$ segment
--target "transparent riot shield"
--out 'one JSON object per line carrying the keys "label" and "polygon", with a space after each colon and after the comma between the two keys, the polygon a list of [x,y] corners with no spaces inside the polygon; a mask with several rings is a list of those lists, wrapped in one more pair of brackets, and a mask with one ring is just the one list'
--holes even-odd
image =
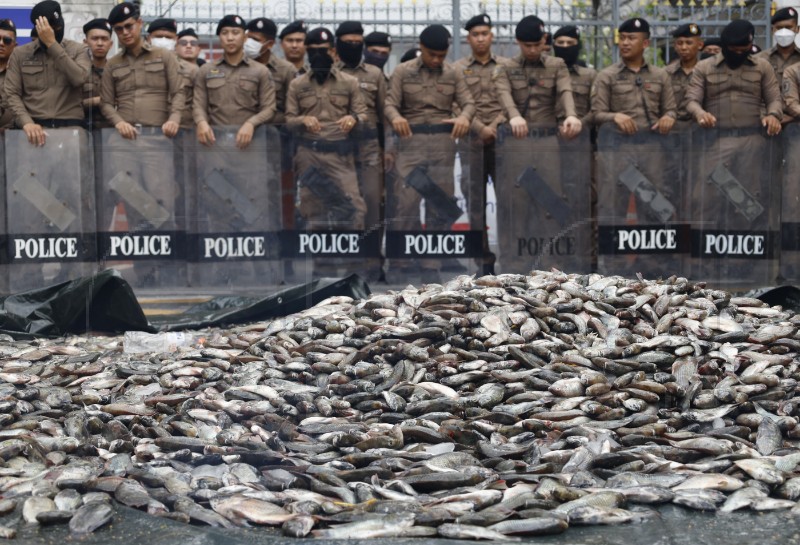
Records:
{"label": "transparent riot shield", "polygon": [[470,135],[457,142],[450,137],[451,125],[411,125],[412,135],[402,139],[389,129],[386,137],[387,157],[392,167],[387,173],[386,204],[386,250],[387,264],[386,277],[389,284],[444,282],[460,274],[476,274],[483,257],[483,237],[484,225],[471,225],[476,216],[468,211],[483,208],[485,186],[482,174],[473,172],[476,162],[471,155],[481,153],[481,146],[473,145]]}
{"label": "transparent riot shield", "polygon": [[41,147],[31,145],[22,130],[5,131],[5,183],[7,223],[8,290],[18,292],[91,274],[95,268],[96,251],[95,236],[95,201],[91,136],[82,128],[47,129],[46,144]]}
{"label": "transparent riot shield", "polygon": [[767,137],[761,127],[738,129],[704,129],[699,127],[693,132],[694,170],[691,198],[692,249],[690,278],[734,290],[771,285],[777,277],[780,245],[780,194],[781,184],[776,182],[780,137]]}
{"label": "transparent riot shield", "polygon": [[[3,174],[0,178],[0,208],[3,212],[3,216],[0,220],[0,295],[4,295],[9,293],[8,278],[8,267],[7,224],[8,213],[6,203],[5,177]],[[4,141],[0,138],[0,172],[5,173],[5,166]]]}
{"label": "transparent riot shield", "polygon": [[323,123],[318,135],[302,131],[292,133],[294,151],[293,164],[296,200],[294,229],[284,231],[281,236],[281,252],[288,261],[287,271],[291,271],[290,282],[306,281],[315,277],[336,277],[356,273],[364,275],[370,265],[379,263],[380,238],[378,229],[367,229],[367,203],[360,187],[356,163],[357,154],[361,165],[371,160],[369,154],[379,153],[380,147],[370,148],[372,139],[363,132],[345,134],[336,123]]}
{"label": "transparent riot shield", "polygon": [[239,127],[213,127],[216,142],[207,148],[195,140],[189,145],[189,133],[185,142],[186,156],[196,162],[195,177],[187,184],[188,234],[189,282],[192,287],[224,288],[228,290],[274,287],[282,281],[279,236],[281,225],[280,180],[280,143],[278,130],[270,125],[257,128],[249,145],[241,150],[236,144],[236,137]]}
{"label": "transparent riot shield", "polygon": [[104,266],[118,269],[133,287],[152,289],[186,286],[186,256],[184,192],[184,172],[180,137],[171,139],[164,136],[160,127],[138,127],[138,136],[133,140],[123,138],[116,129],[103,129],[101,133],[100,166],[96,169],[98,204],[98,244],[99,258]]}
{"label": "transparent riot shield", "polygon": [[780,281],[796,285],[800,280],[800,182],[800,124],[792,123],[784,127],[782,134],[783,159],[782,170],[781,224]]}
{"label": "transparent riot shield", "polygon": [[495,187],[497,202],[498,256],[497,272],[528,274],[531,270],[556,268],[571,273],[588,273],[591,266],[591,152],[589,131],[585,130],[572,140],[560,138],[557,128],[541,128],[529,126],[527,137],[515,138],[507,124],[500,128],[497,145],[497,180]]}
{"label": "transparent riot shield", "polygon": [[623,135],[613,123],[605,123],[598,131],[596,170],[597,175],[598,271],[603,274],[633,277],[638,273],[647,278],[660,278],[685,274],[685,264],[690,247],[689,229],[686,220],[685,186],[681,182],[680,174],[682,135],[678,132],[666,135],[641,130],[633,135]]}

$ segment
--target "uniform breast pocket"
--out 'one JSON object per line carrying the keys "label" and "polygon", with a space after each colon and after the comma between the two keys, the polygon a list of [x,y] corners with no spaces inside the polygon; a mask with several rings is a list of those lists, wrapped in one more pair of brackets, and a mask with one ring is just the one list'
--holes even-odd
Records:
{"label": "uniform breast pocket", "polygon": [[145,64],[145,82],[146,86],[152,89],[167,90],[167,81],[165,67],[163,61],[159,60],[158,61],[150,62]]}
{"label": "uniform breast pocket", "polygon": [[618,83],[612,86],[610,110],[616,112],[627,112],[636,107],[640,103],[635,93],[636,87],[631,83],[624,82],[626,83]]}
{"label": "uniform breast pocket", "polygon": [[359,86],[362,95],[364,99],[366,105],[368,109],[374,109],[377,99],[377,95],[378,87],[376,84],[368,82],[362,82]]}
{"label": "uniform breast pocket", "polygon": [[444,82],[436,84],[434,96],[436,106],[441,109],[448,111],[452,110],[452,105],[455,99],[455,83]]}
{"label": "uniform breast pocket", "polygon": [[476,99],[481,93],[481,78],[478,76],[466,76],[465,79],[468,86],[470,90],[473,95]]}
{"label": "uniform breast pocket", "polygon": [[206,87],[208,95],[212,102],[218,104],[224,101],[224,96],[223,96],[226,79],[223,77],[206,78]]}
{"label": "uniform breast pocket", "polygon": [[741,78],[744,92],[757,96],[761,96],[761,73],[756,70],[744,69],[741,74]]}
{"label": "uniform breast pocket", "polygon": [[243,77],[239,81],[238,88],[235,99],[238,105],[244,108],[253,109],[257,107],[258,103],[258,79]]}
{"label": "uniform breast pocket", "polygon": [[583,83],[579,83],[573,82],[572,85],[573,98],[576,105],[579,104],[588,104],[590,100],[590,94],[591,88],[589,84]]}
{"label": "uniform breast pocket", "polygon": [[710,73],[707,77],[707,85],[706,94],[707,98],[713,98],[729,90],[731,86],[731,79],[729,73],[720,72],[718,73]]}
{"label": "uniform breast pocket", "polygon": [[23,84],[26,89],[35,90],[41,90],[47,88],[46,74],[44,64],[29,64],[21,66]]}
{"label": "uniform breast pocket", "polygon": [[129,66],[123,66],[112,69],[112,80],[113,80],[115,89],[117,93],[131,90],[134,86],[134,80],[132,71]]}
{"label": "uniform breast pocket", "polygon": [[297,100],[302,114],[306,114],[313,109],[317,102],[317,96],[313,93],[308,93],[306,94],[298,95]]}
{"label": "uniform breast pocket", "polygon": [[555,81],[555,77],[542,77],[537,79],[536,84],[531,87],[531,95],[541,98],[548,98],[554,96]]}

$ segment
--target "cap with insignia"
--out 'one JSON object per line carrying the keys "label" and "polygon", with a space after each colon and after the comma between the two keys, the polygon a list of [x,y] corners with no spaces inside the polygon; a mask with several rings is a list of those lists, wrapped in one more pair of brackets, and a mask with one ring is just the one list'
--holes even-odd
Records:
{"label": "cap with insignia", "polygon": [[164,18],[156,19],[149,24],[147,29],[147,33],[151,33],[157,30],[166,30],[177,33],[177,24],[174,19]]}
{"label": "cap with insignia", "polygon": [[334,44],[334,36],[331,31],[324,27],[318,27],[311,30],[306,34],[305,45],[321,45],[326,44],[332,47]]}
{"label": "cap with insignia", "polygon": [[102,30],[107,32],[111,35],[112,30],[111,26],[105,18],[96,18],[84,24],[82,29],[84,34],[87,35],[89,31],[94,30]]}
{"label": "cap with insignia", "polygon": [[544,24],[541,19],[533,15],[529,15],[520,20],[516,27],[515,34],[516,39],[521,42],[539,42],[544,36]]}
{"label": "cap with insignia", "polygon": [[30,21],[35,24],[36,20],[40,17],[45,17],[52,26],[63,26],[63,17],[62,17],[60,4],[54,0],[45,0],[38,3],[32,8],[30,15]]}
{"label": "cap with insignia", "polygon": [[687,37],[685,38],[697,37],[701,36],[701,30],[699,26],[693,23],[687,23],[689,24],[684,24],[676,28],[672,33],[672,37],[674,38]]}
{"label": "cap with insignia", "polygon": [[646,19],[640,18],[632,18],[623,22],[618,28],[618,32],[623,33],[641,33],[650,34],[650,26]]}
{"label": "cap with insignia", "polygon": [[374,31],[364,36],[364,42],[366,47],[372,46],[391,47],[391,37],[388,33],[376,31]]}
{"label": "cap with insignia", "polygon": [[485,26],[492,27],[492,23],[490,17],[486,14],[480,14],[476,15],[469,19],[465,25],[465,30],[469,32],[473,28],[479,26]]}
{"label": "cap with insignia", "polygon": [[282,39],[290,34],[297,33],[301,33],[306,34],[307,30],[304,20],[297,20],[284,27],[280,33],[279,38]]}
{"label": "cap with insignia", "polygon": [[442,25],[438,24],[428,25],[420,34],[419,39],[420,44],[433,51],[445,51],[449,48],[451,35],[449,31]]}
{"label": "cap with insignia", "polygon": [[414,47],[408,50],[402,55],[400,59],[400,63],[408,62],[415,59],[420,56],[421,52],[419,49]]}
{"label": "cap with insignia", "polygon": [[111,11],[108,17],[108,21],[112,26],[122,22],[130,18],[139,19],[139,11],[136,5],[130,2],[122,2],[124,3],[117,4]]}
{"label": "cap with insignia", "polygon": [[234,14],[230,14],[224,16],[218,23],[216,31],[216,35],[219,36],[222,29],[228,27],[239,28],[246,31],[246,24],[244,20],[239,16]]}
{"label": "cap with insignia", "polygon": [[0,19],[0,30],[4,30],[12,32],[16,35],[16,27],[14,23],[11,19]]}
{"label": "cap with insignia", "polygon": [[721,32],[721,41],[723,46],[743,46],[752,44],[755,31],[754,26],[749,21],[742,19],[737,19],[728,24]]}
{"label": "cap with insignia", "polygon": [[260,17],[250,21],[247,26],[247,31],[260,33],[269,39],[274,39],[277,34],[277,26],[275,22],[268,18]]}
{"label": "cap with insignia", "polygon": [[794,20],[796,24],[798,20],[798,13],[793,7],[787,7],[777,10],[771,18],[771,24],[775,24],[781,21],[788,20]]}
{"label": "cap with insignia", "polygon": [[554,40],[560,37],[568,37],[580,40],[580,32],[577,26],[571,25],[561,27],[554,33],[553,38]]}
{"label": "cap with insignia", "polygon": [[721,39],[718,37],[713,36],[705,38],[704,39],[704,48],[710,46],[721,46],[722,44]]}
{"label": "cap with insignia", "polygon": [[363,35],[364,31],[363,27],[360,21],[343,21],[337,28],[334,36],[338,38],[344,35],[352,34]]}
{"label": "cap with insignia", "polygon": [[199,38],[194,29],[190,27],[181,31],[177,34],[177,38],[179,39],[188,36],[194,37],[199,39]]}

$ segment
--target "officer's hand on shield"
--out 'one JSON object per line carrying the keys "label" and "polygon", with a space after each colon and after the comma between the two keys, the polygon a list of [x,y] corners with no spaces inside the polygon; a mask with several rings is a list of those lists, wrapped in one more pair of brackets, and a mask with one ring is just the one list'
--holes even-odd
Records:
{"label": "officer's hand on shield", "polygon": [[138,133],[137,129],[129,123],[125,121],[121,121],[115,125],[115,127],[123,138],[134,140],[137,137]]}
{"label": "officer's hand on shield", "polygon": [[497,134],[497,127],[492,127],[487,125],[482,128],[479,135],[481,139],[484,144],[490,144],[496,140]]}
{"label": "officer's hand on shield", "polygon": [[633,118],[623,113],[616,113],[614,117],[614,121],[620,131],[624,134],[631,135],[637,133],[637,128]]}
{"label": "officer's hand on shield", "polygon": [[196,129],[198,141],[202,144],[206,146],[212,146],[215,142],[215,136],[213,131],[208,122],[202,121],[197,125],[197,129]]}
{"label": "officer's hand on shield", "polygon": [[23,130],[27,137],[30,144],[38,147],[44,146],[46,139],[46,133],[42,127],[43,126],[33,123],[28,123],[23,126]]}
{"label": "officer's hand on shield", "polygon": [[244,149],[251,143],[255,128],[253,124],[249,122],[244,122],[240,128],[237,132],[236,139],[236,144],[239,149]]}
{"label": "officer's hand on shield", "polygon": [[401,117],[396,117],[392,122],[392,126],[394,130],[400,137],[404,138],[411,137],[412,133],[410,126],[405,118]]}
{"label": "officer's hand on shield", "polygon": [[650,129],[654,131],[657,131],[661,134],[668,134],[674,125],[675,119],[670,116],[665,115],[660,118]]}
{"label": "officer's hand on shield", "polygon": [[178,132],[179,128],[179,124],[173,121],[166,121],[162,126],[162,131],[164,135],[170,138],[174,137]]}
{"label": "officer's hand on shield", "polygon": [[517,138],[525,138],[528,133],[528,125],[524,118],[520,116],[516,116],[509,120],[512,131],[513,136]]}
{"label": "officer's hand on shield", "polygon": [[351,115],[347,115],[340,118],[337,123],[342,131],[347,134],[355,127],[356,123],[356,119]]}
{"label": "officer's hand on shield", "polygon": [[700,126],[704,128],[712,128],[716,126],[717,120],[715,116],[707,112],[703,112],[697,116],[697,121]]}
{"label": "officer's hand on shield", "polygon": [[468,134],[470,129],[470,122],[465,118],[460,116],[458,117],[442,121],[447,124],[452,124],[453,128],[451,132],[451,137],[454,139],[462,138]]}
{"label": "officer's hand on shield", "polygon": [[572,116],[565,117],[565,120],[560,128],[560,132],[562,136],[568,139],[571,139],[577,136],[581,132],[582,128],[582,124],[580,120],[576,117]]}
{"label": "officer's hand on shield", "polygon": [[304,127],[305,125],[306,130],[312,133],[316,133],[320,132],[321,128],[320,124],[317,118],[313,116],[304,116],[303,121]]}
{"label": "officer's hand on shield", "polygon": [[775,136],[781,132],[781,122],[773,115],[769,114],[762,119],[762,125],[767,128],[767,134],[770,136]]}

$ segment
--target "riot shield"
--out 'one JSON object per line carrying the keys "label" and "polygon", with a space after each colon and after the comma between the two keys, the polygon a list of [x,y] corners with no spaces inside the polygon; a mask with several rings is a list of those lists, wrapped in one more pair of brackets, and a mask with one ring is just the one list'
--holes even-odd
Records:
{"label": "riot shield", "polygon": [[364,132],[350,134],[343,132],[336,123],[323,123],[321,132],[314,134],[301,130],[292,133],[294,150],[293,167],[295,180],[296,210],[294,229],[284,231],[281,235],[281,253],[291,264],[286,268],[293,273],[288,280],[294,282],[304,281],[317,277],[337,277],[353,273],[364,274],[368,265],[379,261],[380,229],[366,229],[367,203],[360,188],[356,165],[357,153],[362,164],[366,162],[370,153],[379,153],[379,147],[369,148],[371,140]]}
{"label": "riot shield", "polygon": [[683,275],[690,241],[686,215],[685,186],[681,184],[680,169],[682,144],[680,132],[664,135],[649,131],[640,131],[632,135],[621,134],[613,123],[606,123],[598,130],[596,171],[597,175],[598,271],[603,274],[633,277],[638,273],[647,278],[664,278],[674,275]]}
{"label": "riot shield", "polygon": [[[7,239],[7,220],[8,214],[6,204],[5,176],[0,176],[0,208],[4,213],[2,218],[0,218],[0,294],[9,294],[8,277],[8,269],[7,264],[8,260]],[[4,141],[0,138],[0,172],[5,173],[5,166]]]}
{"label": "riot shield", "polygon": [[95,195],[92,175],[93,165],[90,133],[80,128],[47,129],[46,144],[41,147],[31,145],[22,130],[5,131],[5,184],[7,219],[8,290],[14,293],[91,274],[95,267],[96,252],[95,237]]}
{"label": "riot shield", "polygon": [[778,165],[779,137],[767,137],[761,127],[738,129],[705,129],[697,127],[693,134],[693,147],[695,151],[691,204],[692,244],[690,278],[735,290],[772,284],[777,276],[780,245],[780,183],[774,183]]}
{"label": "riot shield", "polygon": [[796,285],[800,282],[800,183],[798,183],[798,173],[800,173],[800,124],[792,123],[785,126],[782,132],[783,155],[782,176],[781,223],[780,281]]}
{"label": "riot shield", "polygon": [[590,134],[587,128],[571,141],[559,137],[557,128],[540,128],[530,125],[527,137],[515,138],[509,126],[505,125],[500,128],[497,145],[497,181],[495,187],[497,202],[498,256],[498,272],[528,274],[531,270],[556,268],[566,272],[587,273],[591,266],[591,196],[590,192],[591,162]]}
{"label": "riot shield", "polygon": [[[444,282],[460,274],[475,274],[483,257],[483,225],[471,225],[475,218],[468,210],[483,207],[484,182],[482,174],[473,172],[475,162],[470,155],[480,152],[480,146],[471,144],[471,134],[457,142],[450,137],[450,125],[411,125],[412,136],[400,139],[391,129],[386,134],[387,156],[392,168],[387,171],[386,206],[386,252],[387,262],[386,277],[389,284]],[[466,189],[467,195],[462,194],[462,188]]]}
{"label": "riot shield", "polygon": [[136,139],[125,139],[114,129],[101,129],[100,165],[96,170],[98,202],[98,246],[99,258],[105,267],[116,268],[134,288],[172,288],[186,285],[186,255],[183,163],[180,137],[171,139],[164,136],[160,127],[139,127]]}
{"label": "riot shield", "polygon": [[233,289],[273,287],[281,283],[282,273],[280,258],[279,232],[281,228],[280,189],[280,143],[278,130],[270,125],[257,128],[249,145],[241,150],[236,144],[236,137],[239,127],[213,127],[216,143],[207,147],[196,142],[187,143],[192,134],[188,134],[185,146],[187,159],[196,161],[196,175],[187,185],[187,231],[187,244],[189,264],[189,282],[191,286]]}

